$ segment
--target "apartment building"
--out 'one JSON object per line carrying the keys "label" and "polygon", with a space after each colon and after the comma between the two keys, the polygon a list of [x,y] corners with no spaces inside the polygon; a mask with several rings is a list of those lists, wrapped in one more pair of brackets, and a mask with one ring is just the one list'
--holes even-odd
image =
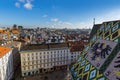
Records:
{"label": "apartment building", "polygon": [[10,80],[12,78],[13,74],[13,60],[12,49],[11,48],[1,47],[0,45],[0,80]]}
{"label": "apartment building", "polygon": [[73,52],[70,51],[71,56],[70,60],[71,60],[70,64],[73,63],[75,63],[77,59],[78,59],[80,54],[81,54],[81,51],[71,51]]}
{"label": "apartment building", "polygon": [[23,44],[21,42],[13,41],[9,41],[3,44],[2,45],[2,46],[7,47],[12,49],[13,61],[13,66],[14,70],[13,68],[14,72],[14,77],[16,73],[16,71],[18,68],[19,66],[20,68],[20,56],[19,52],[21,48],[21,44]]}
{"label": "apartment building", "polygon": [[24,50],[20,52],[21,60],[21,66],[22,76],[33,75],[45,72],[52,71],[62,68],[67,68],[67,66],[70,62],[70,52],[67,44],[47,44],[43,45],[36,44],[32,45],[26,46],[26,50],[25,48]]}
{"label": "apartment building", "polygon": [[[51,44],[32,44],[25,47],[24,50],[23,49],[20,53],[21,59],[21,68],[22,76],[34,75],[47,72],[63,69],[67,69],[67,65],[71,64],[71,56],[73,56],[73,55],[70,51],[69,47],[67,43],[53,43]],[[76,56],[74,54],[75,58],[74,58],[76,61]],[[77,54],[80,52],[76,52]]]}

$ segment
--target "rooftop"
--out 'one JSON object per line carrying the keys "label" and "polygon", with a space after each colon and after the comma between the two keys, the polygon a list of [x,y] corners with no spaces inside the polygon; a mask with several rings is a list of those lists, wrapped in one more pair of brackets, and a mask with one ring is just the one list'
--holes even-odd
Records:
{"label": "rooftop", "polygon": [[13,29],[12,32],[14,34],[19,34],[19,30],[17,29]]}
{"label": "rooftop", "polygon": [[19,46],[21,43],[22,42],[12,41],[10,42],[9,42],[3,45],[5,47],[9,47],[10,48]]}
{"label": "rooftop", "polygon": [[48,44],[31,44],[24,47],[23,51],[28,50],[36,50],[49,49],[47,50],[51,49],[64,48],[68,48],[68,46],[69,48],[68,43],[52,43]]}
{"label": "rooftop", "polygon": [[0,46],[0,59],[2,57],[12,49],[10,48],[8,48]]}

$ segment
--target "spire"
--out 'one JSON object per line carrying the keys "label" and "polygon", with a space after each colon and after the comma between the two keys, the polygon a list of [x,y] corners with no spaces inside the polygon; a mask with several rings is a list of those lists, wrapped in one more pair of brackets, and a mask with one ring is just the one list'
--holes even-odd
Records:
{"label": "spire", "polygon": [[95,17],[93,20],[93,25],[95,25]]}

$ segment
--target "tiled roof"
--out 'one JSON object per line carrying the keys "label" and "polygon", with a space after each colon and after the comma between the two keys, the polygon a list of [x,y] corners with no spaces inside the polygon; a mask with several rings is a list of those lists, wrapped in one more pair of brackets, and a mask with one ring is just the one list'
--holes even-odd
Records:
{"label": "tiled roof", "polygon": [[5,34],[7,34],[7,32],[3,30],[0,30],[0,33]]}
{"label": "tiled roof", "polygon": [[12,32],[14,34],[19,34],[19,30],[15,29],[13,29]]}
{"label": "tiled roof", "polygon": [[2,57],[12,49],[10,48],[8,48],[0,46],[0,59]]}

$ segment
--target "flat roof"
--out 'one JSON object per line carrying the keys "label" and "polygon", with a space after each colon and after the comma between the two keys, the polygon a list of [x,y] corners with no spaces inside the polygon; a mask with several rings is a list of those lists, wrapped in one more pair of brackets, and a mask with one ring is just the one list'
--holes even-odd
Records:
{"label": "flat roof", "polygon": [[54,49],[65,48],[69,48],[69,47],[68,43],[51,43],[49,44],[30,44],[25,46],[22,51],[31,50],[49,50],[52,49],[50,50]]}
{"label": "flat roof", "polygon": [[58,48],[54,49],[56,48],[52,49],[43,49],[31,50],[25,50],[19,52],[21,53],[26,53],[27,52],[28,53],[41,51],[47,51],[60,50],[64,50],[69,49],[67,47],[65,48]]}

